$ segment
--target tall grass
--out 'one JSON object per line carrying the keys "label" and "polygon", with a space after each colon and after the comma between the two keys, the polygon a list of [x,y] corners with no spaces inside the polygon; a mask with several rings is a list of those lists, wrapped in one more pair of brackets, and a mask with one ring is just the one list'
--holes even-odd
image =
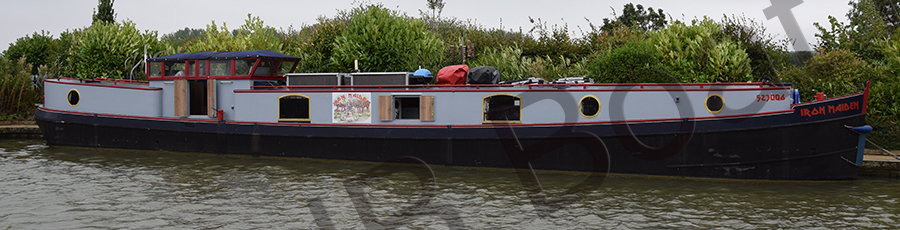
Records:
{"label": "tall grass", "polygon": [[4,58],[0,58],[0,120],[23,120],[30,119],[30,115],[34,109],[34,104],[40,101],[42,93],[38,87],[32,85],[30,71],[32,69],[31,64],[26,63],[26,59],[23,57],[15,61]]}

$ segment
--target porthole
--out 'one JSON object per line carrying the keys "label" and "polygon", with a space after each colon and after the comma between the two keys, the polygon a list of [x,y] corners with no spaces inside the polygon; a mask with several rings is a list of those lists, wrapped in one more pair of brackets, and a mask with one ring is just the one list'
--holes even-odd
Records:
{"label": "porthole", "polygon": [[719,113],[724,110],[725,103],[722,96],[718,94],[710,94],[706,99],[705,104],[707,111],[713,114],[715,114]]}
{"label": "porthole", "polygon": [[77,106],[80,101],[80,93],[75,89],[70,89],[72,90],[68,91],[67,97],[67,101],[69,105],[73,107]]}
{"label": "porthole", "polygon": [[600,114],[599,113],[601,109],[601,105],[597,97],[591,95],[587,95],[582,98],[580,102],[579,107],[580,114],[586,118],[593,118]]}

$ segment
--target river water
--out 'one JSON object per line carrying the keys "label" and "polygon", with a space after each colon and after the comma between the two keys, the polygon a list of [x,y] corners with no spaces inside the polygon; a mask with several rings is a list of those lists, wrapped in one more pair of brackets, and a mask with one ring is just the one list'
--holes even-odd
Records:
{"label": "river water", "polygon": [[35,139],[0,140],[0,228],[27,229],[113,228],[240,229],[378,228],[435,229],[521,229],[582,228],[586,229],[677,228],[900,228],[900,179],[864,177],[852,182],[830,183],[771,183],[652,178],[609,177],[590,190],[565,190],[585,180],[589,175],[543,172],[537,174],[543,194],[527,188],[514,171],[439,167],[408,167],[369,163],[140,151],[48,147],[44,141]]}

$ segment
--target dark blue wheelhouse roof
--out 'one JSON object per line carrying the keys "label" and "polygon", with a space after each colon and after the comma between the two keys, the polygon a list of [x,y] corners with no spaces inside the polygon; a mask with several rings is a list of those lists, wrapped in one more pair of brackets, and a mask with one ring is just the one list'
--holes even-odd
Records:
{"label": "dark blue wheelhouse roof", "polygon": [[256,50],[252,51],[222,52],[212,52],[208,51],[193,53],[181,53],[160,57],[148,59],[148,61],[154,62],[163,61],[172,61],[195,60],[227,60],[249,58],[275,59],[280,60],[300,61],[300,58],[299,58],[268,50]]}

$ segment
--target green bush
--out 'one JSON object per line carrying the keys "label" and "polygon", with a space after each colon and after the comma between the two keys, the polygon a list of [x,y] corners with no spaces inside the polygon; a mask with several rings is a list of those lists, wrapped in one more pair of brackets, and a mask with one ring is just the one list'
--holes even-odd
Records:
{"label": "green bush", "polygon": [[655,83],[674,82],[674,80],[665,74],[655,70],[660,64],[659,59],[659,55],[653,44],[647,41],[633,41],[625,44],[608,52],[599,53],[597,58],[592,58],[590,68],[592,75],[597,77],[596,82],[609,83]]}
{"label": "green bush", "polygon": [[768,76],[774,78],[778,75],[776,71],[788,64],[788,59],[792,57],[788,51],[788,45],[790,41],[787,39],[777,40],[771,35],[766,33],[766,29],[762,24],[744,16],[726,17],[722,21],[722,31],[727,36],[738,43],[743,50],[747,53],[752,71],[753,80],[756,80],[763,76]]}
{"label": "green bush", "polygon": [[40,102],[42,94],[39,88],[31,85],[31,73],[32,65],[27,63],[26,58],[22,57],[17,59],[18,61],[11,60],[4,58],[0,58],[0,120],[24,120],[30,118],[29,114],[34,110],[34,104]]}
{"label": "green bush", "polygon": [[870,94],[870,99],[868,105],[868,109],[867,124],[873,126],[874,130],[872,134],[868,136],[872,141],[886,148],[895,150],[900,149],[900,119],[900,94],[896,93],[900,90],[900,82],[895,77],[890,80],[875,81],[871,83]]}
{"label": "green bush", "polygon": [[310,73],[321,72],[339,72],[340,70],[336,65],[332,63],[330,59],[333,53],[335,39],[342,35],[347,27],[347,22],[336,19],[319,18],[317,24],[304,30],[298,36],[301,40],[296,52],[295,56],[299,57],[303,60],[298,67],[298,72],[306,72]]}
{"label": "green bush", "polygon": [[654,32],[645,32],[636,28],[621,26],[606,30],[602,30],[591,25],[593,31],[587,34],[586,38],[591,50],[602,53],[608,53],[615,49],[623,46],[629,43],[640,42],[648,38]]}
{"label": "green bush", "polygon": [[359,60],[359,69],[364,72],[391,71],[412,71],[422,66],[432,66],[441,63],[443,57],[442,53],[445,49],[444,43],[431,32],[427,30],[425,23],[420,20],[402,16],[398,12],[375,5],[369,5],[365,10],[354,15],[348,23],[346,31],[334,41],[333,53],[330,59],[332,63],[344,71],[348,72],[353,70],[354,60]]}
{"label": "green bush", "polygon": [[691,25],[687,25],[682,22],[676,22],[655,34],[652,38],[659,53],[663,69],[677,78],[682,82],[744,82],[753,80],[751,76],[750,60],[747,54],[738,43],[725,36],[721,30],[722,26],[710,19],[694,20]]}
{"label": "green bush", "polygon": [[[99,77],[114,78],[124,78],[132,66],[125,62],[135,56],[143,53],[145,44],[151,53],[158,50],[157,31],[148,31],[142,32],[136,28],[133,22],[127,20],[120,23],[114,23],[98,22],[82,30],[76,30],[74,34],[73,43],[68,52],[70,56],[71,67],[78,78],[95,78]],[[141,73],[136,76],[143,76]]]}
{"label": "green bush", "polygon": [[815,100],[816,93],[824,93],[830,97],[846,95],[859,92],[857,82],[860,81],[873,80],[881,75],[884,70],[863,60],[854,53],[844,50],[835,50],[833,51],[817,54],[812,58],[804,63],[803,67],[787,67],[780,73],[782,81],[794,83],[796,88],[800,89],[801,100],[806,101],[810,101]]}

